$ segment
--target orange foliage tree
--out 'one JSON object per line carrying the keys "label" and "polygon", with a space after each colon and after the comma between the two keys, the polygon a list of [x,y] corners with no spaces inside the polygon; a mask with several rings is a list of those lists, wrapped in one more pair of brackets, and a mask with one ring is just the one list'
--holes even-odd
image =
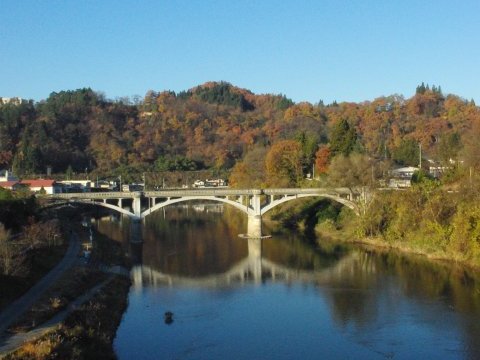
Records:
{"label": "orange foliage tree", "polygon": [[301,146],[297,141],[291,140],[283,140],[273,145],[267,154],[265,164],[266,167],[267,181],[271,186],[295,186],[302,177],[302,151]]}
{"label": "orange foliage tree", "polygon": [[328,165],[330,161],[331,153],[330,149],[328,145],[324,145],[320,146],[315,155],[315,167],[318,175],[319,174],[323,174],[327,172],[328,170]]}

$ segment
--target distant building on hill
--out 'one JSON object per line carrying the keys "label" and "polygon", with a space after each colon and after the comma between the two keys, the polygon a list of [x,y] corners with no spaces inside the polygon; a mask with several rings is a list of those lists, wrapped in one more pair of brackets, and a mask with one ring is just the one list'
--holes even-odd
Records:
{"label": "distant building on hill", "polygon": [[81,192],[90,192],[91,188],[92,188],[92,184],[91,180],[65,180],[61,181],[57,181],[56,183],[62,188],[62,192],[70,193]]}
{"label": "distant building on hill", "polygon": [[44,191],[47,194],[52,194],[61,193],[62,191],[61,186],[58,185],[55,180],[22,180],[20,183],[25,185],[29,187],[30,191],[34,192],[35,193],[40,193]]}
{"label": "distant building on hill", "polygon": [[0,97],[0,104],[9,104],[20,105],[22,102],[22,98],[16,97],[8,98],[10,97]]}
{"label": "distant building on hill", "polygon": [[6,170],[0,170],[0,182],[16,181],[20,180],[10,171]]}
{"label": "distant building on hill", "polygon": [[17,181],[0,181],[0,187],[6,189],[15,191],[20,189],[24,186]]}
{"label": "distant building on hill", "polygon": [[401,167],[403,168],[398,168],[390,171],[390,178],[388,186],[392,188],[403,188],[410,187],[412,178],[414,173],[420,169],[416,167]]}

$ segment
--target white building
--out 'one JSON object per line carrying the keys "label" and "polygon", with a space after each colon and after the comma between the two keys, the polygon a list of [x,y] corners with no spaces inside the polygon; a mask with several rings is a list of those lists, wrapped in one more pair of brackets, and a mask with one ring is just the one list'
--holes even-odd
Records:
{"label": "white building", "polygon": [[11,172],[7,170],[0,170],[0,182],[18,181],[19,179]]}
{"label": "white building", "polygon": [[29,187],[30,191],[34,192],[35,193],[45,191],[46,194],[52,194],[61,193],[61,186],[57,185],[56,181],[54,180],[22,180],[21,183]]}
{"label": "white building", "polygon": [[58,184],[63,188],[64,192],[89,192],[92,186],[92,184],[91,180],[65,180],[61,181],[57,181],[57,185]]}
{"label": "white building", "polygon": [[8,104],[10,103],[15,105],[19,105],[22,103],[22,99],[18,97],[14,97],[10,98],[6,97],[0,97],[0,104]]}
{"label": "white building", "polygon": [[396,169],[390,171],[390,178],[388,186],[392,188],[403,188],[411,186],[411,180],[415,172],[421,170],[416,167],[404,167]]}

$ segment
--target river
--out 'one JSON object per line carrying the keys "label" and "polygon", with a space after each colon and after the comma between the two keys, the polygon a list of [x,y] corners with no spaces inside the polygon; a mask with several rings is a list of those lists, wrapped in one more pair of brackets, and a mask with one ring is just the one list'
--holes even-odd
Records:
{"label": "river", "polygon": [[[133,283],[129,295],[129,304],[116,335],[114,347],[119,359],[410,359],[480,359],[480,279],[478,275],[459,266],[430,262],[422,258],[369,250],[319,240],[320,245],[293,232],[277,233],[264,227],[264,233],[272,233],[273,237],[259,241],[238,238],[247,228],[245,216],[236,210],[217,204],[191,204],[166,208],[148,216],[142,230],[143,244],[129,244],[129,219],[103,218],[97,220],[96,226],[99,231],[122,243],[134,262],[132,273]],[[165,317],[165,312],[173,312],[172,318]]]}

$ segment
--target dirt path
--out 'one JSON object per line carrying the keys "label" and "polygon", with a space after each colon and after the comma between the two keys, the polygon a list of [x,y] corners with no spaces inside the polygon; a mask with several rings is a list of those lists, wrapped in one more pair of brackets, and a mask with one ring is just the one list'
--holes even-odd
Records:
{"label": "dirt path", "polygon": [[11,324],[15,321],[37,301],[45,292],[65,271],[73,266],[77,260],[77,256],[80,250],[81,245],[77,234],[71,234],[69,246],[62,260],[46,275],[39,281],[27,292],[0,313],[0,338]]}

